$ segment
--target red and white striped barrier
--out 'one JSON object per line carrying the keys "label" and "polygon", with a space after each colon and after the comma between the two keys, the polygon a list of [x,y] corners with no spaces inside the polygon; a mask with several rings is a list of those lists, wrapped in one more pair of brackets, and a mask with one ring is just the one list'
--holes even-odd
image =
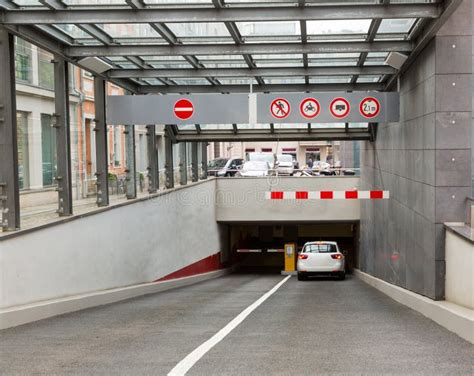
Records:
{"label": "red and white striped barrier", "polygon": [[389,199],[389,191],[375,190],[369,191],[276,191],[266,192],[266,199],[277,200],[322,200],[345,199],[349,200],[356,199]]}
{"label": "red and white striped barrier", "polygon": [[263,251],[260,249],[237,249],[236,253],[260,253]]}

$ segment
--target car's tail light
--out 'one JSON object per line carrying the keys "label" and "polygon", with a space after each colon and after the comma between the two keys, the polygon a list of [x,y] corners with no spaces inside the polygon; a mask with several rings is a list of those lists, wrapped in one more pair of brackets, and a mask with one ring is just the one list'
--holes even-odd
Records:
{"label": "car's tail light", "polygon": [[341,254],[337,253],[335,254],[331,254],[331,257],[334,259],[340,260],[344,258],[345,257]]}
{"label": "car's tail light", "polygon": [[306,254],[299,254],[298,256],[298,260],[299,259],[303,260],[308,259],[308,255]]}

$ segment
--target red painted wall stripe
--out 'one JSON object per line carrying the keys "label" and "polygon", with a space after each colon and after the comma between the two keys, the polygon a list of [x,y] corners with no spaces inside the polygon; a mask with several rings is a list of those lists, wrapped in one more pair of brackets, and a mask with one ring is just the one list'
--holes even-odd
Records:
{"label": "red painted wall stripe", "polygon": [[348,199],[358,199],[358,191],[346,191],[345,194],[345,198]]}
{"label": "red painted wall stripe", "polygon": [[201,274],[213,271],[224,268],[220,260],[220,253],[217,253],[187,266],[179,270],[169,274],[153,282],[157,282],[190,276],[194,275]]}
{"label": "red painted wall stripe", "polygon": [[383,191],[379,190],[375,191],[370,191],[370,198],[373,199],[383,199]]}
{"label": "red painted wall stripe", "polygon": [[308,192],[302,191],[297,191],[295,197],[297,199],[308,199]]}
{"label": "red painted wall stripe", "polygon": [[321,199],[333,199],[333,192],[331,191],[321,191],[320,194]]}
{"label": "red painted wall stripe", "polygon": [[283,199],[283,192],[271,192],[271,199]]}

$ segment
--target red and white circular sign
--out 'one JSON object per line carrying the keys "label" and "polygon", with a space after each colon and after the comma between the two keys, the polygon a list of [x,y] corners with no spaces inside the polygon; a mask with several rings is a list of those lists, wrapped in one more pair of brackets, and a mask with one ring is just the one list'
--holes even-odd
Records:
{"label": "red and white circular sign", "polygon": [[314,98],[305,98],[300,104],[300,112],[302,116],[308,119],[310,119],[314,118],[319,115],[320,111],[320,105],[319,101]]}
{"label": "red and white circular sign", "polygon": [[350,110],[350,105],[348,101],[344,98],[342,97],[338,97],[334,99],[333,99],[329,107],[331,114],[336,118],[341,119],[345,117],[349,114]]}
{"label": "red and white circular sign", "polygon": [[186,120],[192,117],[194,113],[194,106],[192,102],[190,100],[186,99],[180,99],[175,103],[174,108],[174,113],[176,117],[182,120]]}
{"label": "red and white circular sign", "polygon": [[289,116],[289,115],[291,111],[291,107],[289,103],[286,99],[282,98],[276,98],[271,102],[270,111],[273,117],[277,118],[278,119],[283,119]]}
{"label": "red and white circular sign", "polygon": [[376,98],[372,97],[366,97],[361,101],[359,106],[359,110],[362,116],[363,116],[370,119],[376,117],[379,113],[381,108],[380,103]]}

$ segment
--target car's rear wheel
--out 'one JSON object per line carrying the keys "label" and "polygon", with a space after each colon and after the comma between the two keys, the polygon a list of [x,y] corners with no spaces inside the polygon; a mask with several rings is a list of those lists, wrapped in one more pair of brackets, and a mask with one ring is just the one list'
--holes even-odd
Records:
{"label": "car's rear wheel", "polygon": [[343,272],[338,275],[338,280],[344,280],[345,278],[345,272]]}
{"label": "car's rear wheel", "polygon": [[298,273],[297,276],[298,281],[305,281],[307,280],[307,276],[301,273]]}

